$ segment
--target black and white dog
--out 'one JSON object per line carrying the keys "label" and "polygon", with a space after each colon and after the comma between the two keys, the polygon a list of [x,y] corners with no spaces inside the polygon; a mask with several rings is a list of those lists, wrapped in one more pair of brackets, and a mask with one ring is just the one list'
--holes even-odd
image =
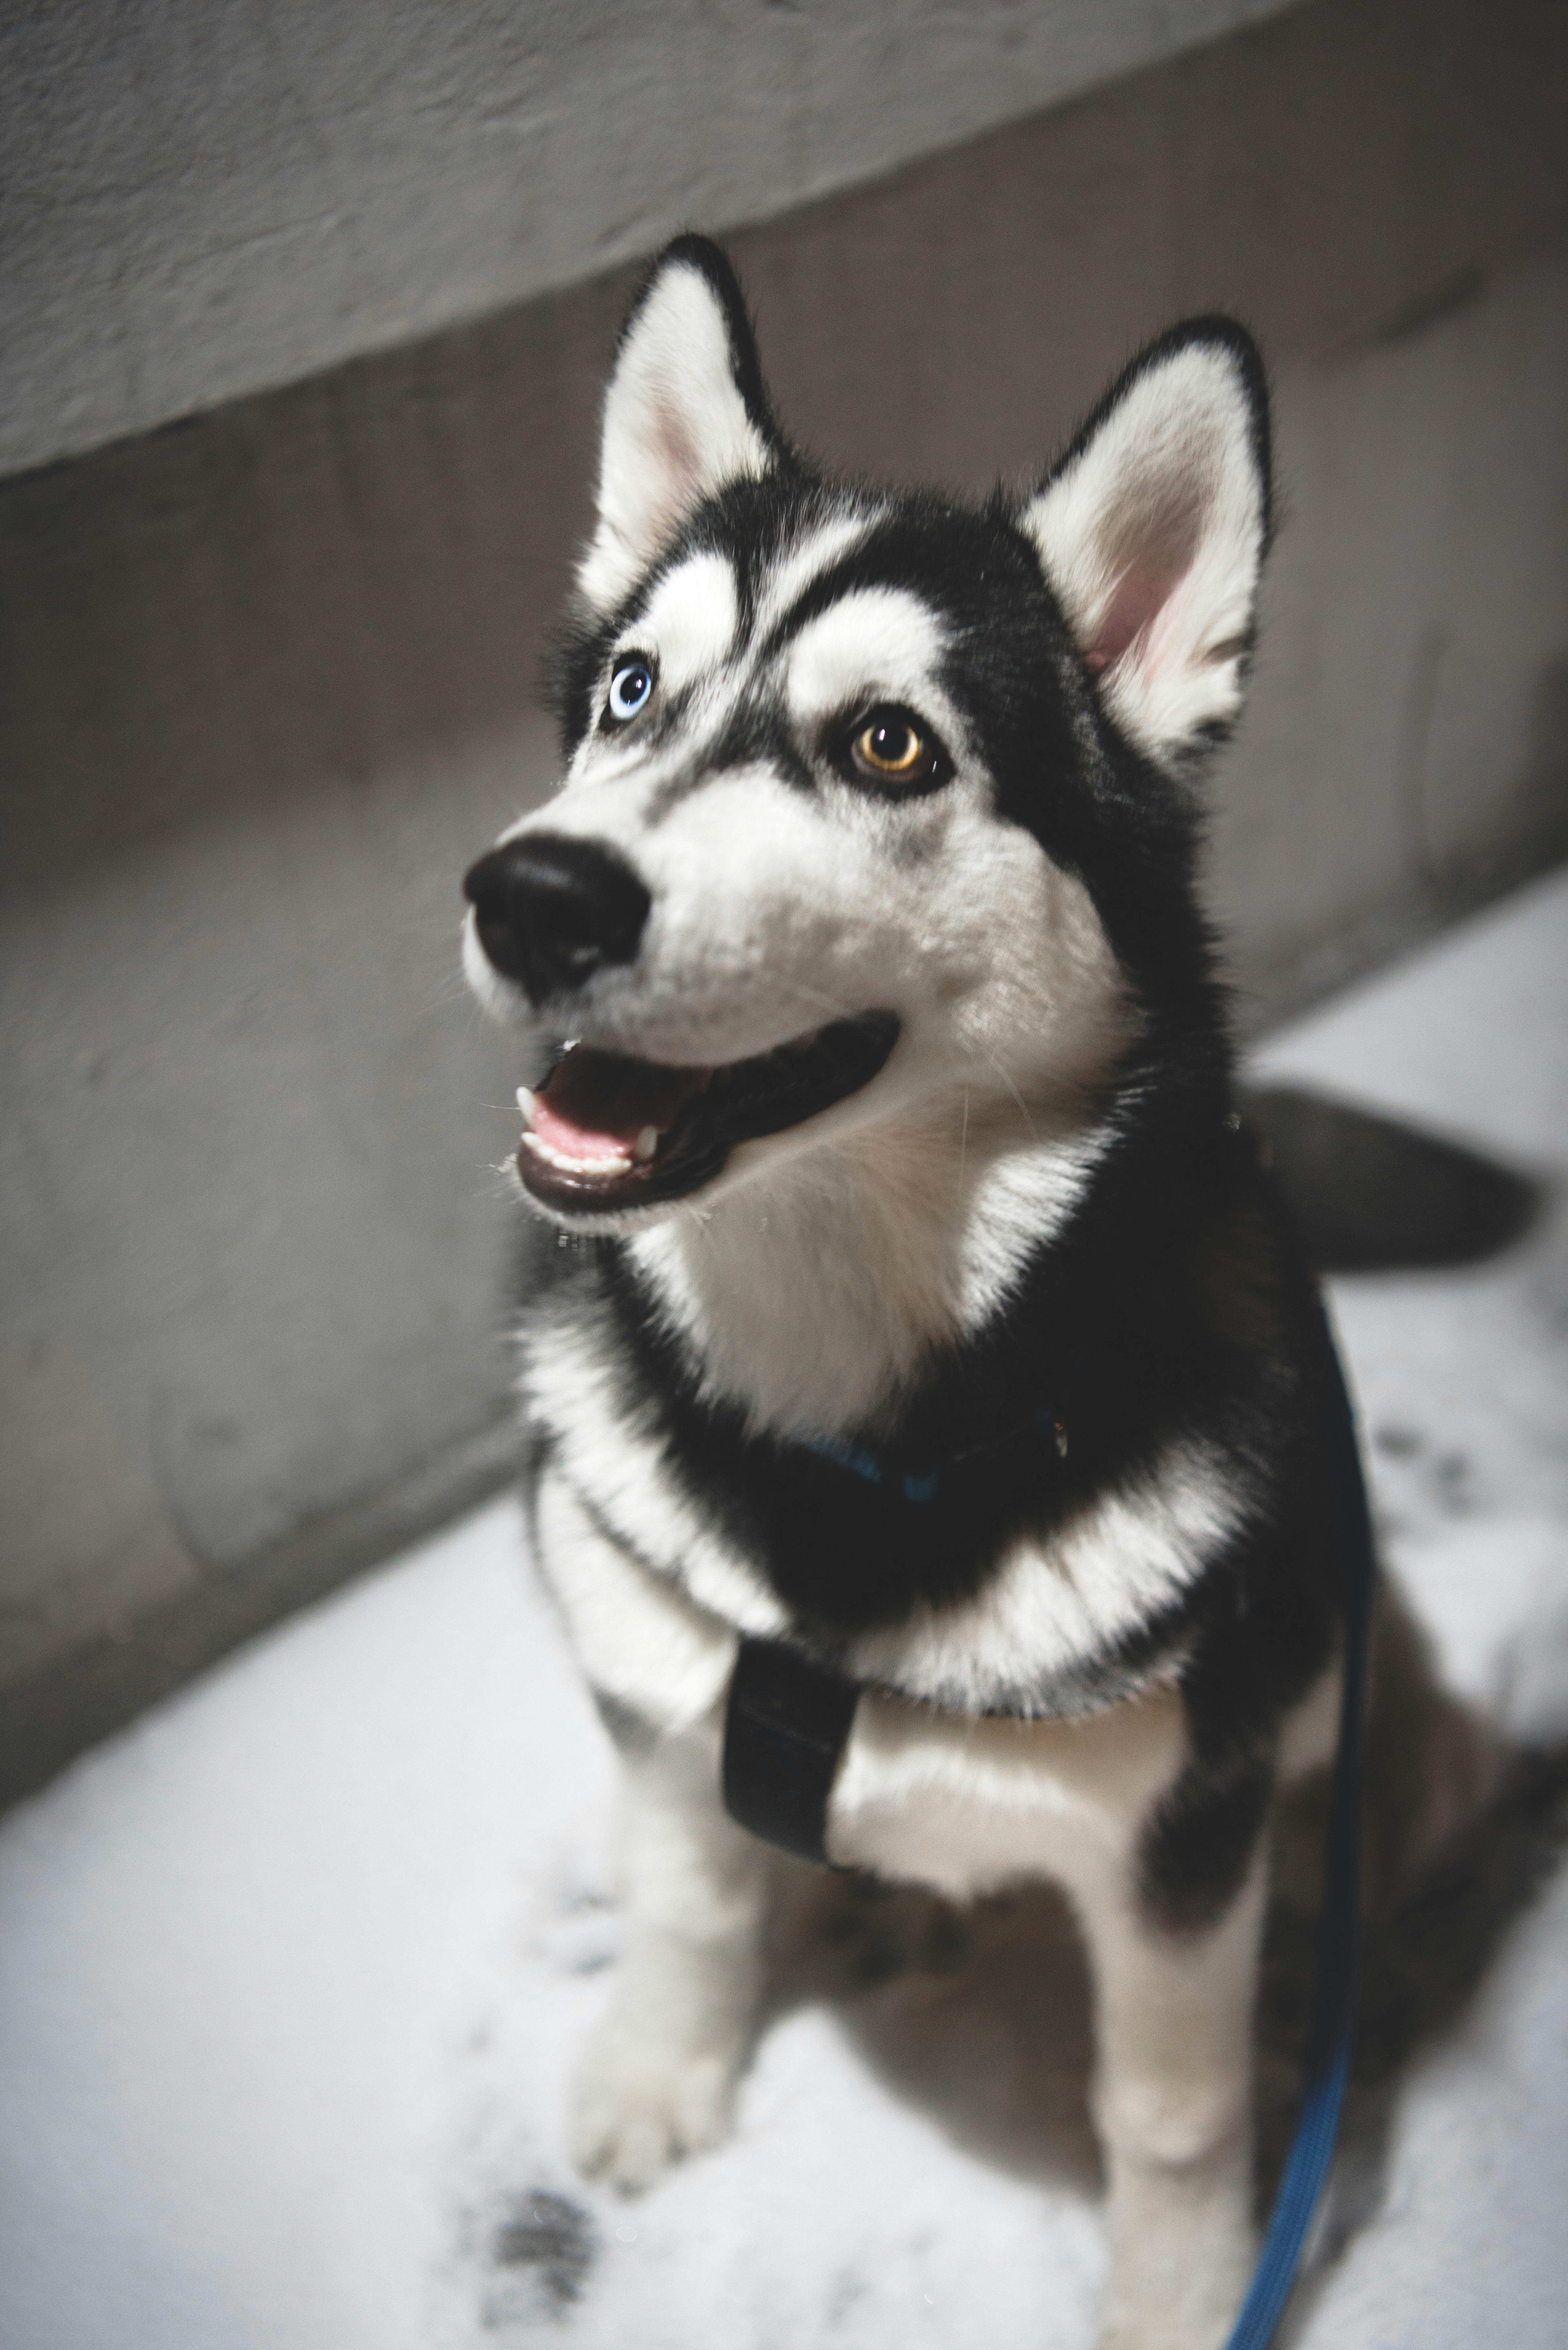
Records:
{"label": "black and white dog", "polygon": [[[1062,1883],[1083,1926],[1094,1974],[1111,2260],[1101,2343],[1200,2350],[1232,2319],[1251,2255],[1250,2038],[1272,1799],[1331,1748],[1348,1543],[1335,1382],[1316,1304],[1234,1114],[1224,1011],[1194,889],[1196,771],[1241,710],[1270,516],[1268,406],[1257,352],[1234,324],[1206,317],[1167,333],[1126,372],[1041,484],[982,506],[827,483],[791,449],[771,415],[740,293],[718,251],[684,237],[660,259],[627,323],[606,400],[597,521],[564,668],[566,785],[470,872],[466,966],[483,1003],[531,1022],[541,1048],[517,1165],[527,1197],[582,1245],[542,1247],[521,1336],[536,1549],[626,1765],[628,1945],[610,2011],[578,2079],[574,2137],[583,2165],[632,2189],[725,2131],[754,2012],[768,1856],[722,1799],[725,1726],[758,1784],[731,1800],[802,1849],[963,1900],[1033,1874]],[[737,1658],[763,1669],[762,1764],[733,1721]]]}

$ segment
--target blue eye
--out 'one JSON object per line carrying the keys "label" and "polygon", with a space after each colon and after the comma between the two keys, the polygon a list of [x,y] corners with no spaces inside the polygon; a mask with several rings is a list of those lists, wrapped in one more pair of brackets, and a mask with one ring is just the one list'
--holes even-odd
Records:
{"label": "blue eye", "polygon": [[653,674],[650,663],[640,655],[621,660],[613,672],[607,700],[608,715],[618,723],[625,723],[635,717],[647,703],[653,689]]}

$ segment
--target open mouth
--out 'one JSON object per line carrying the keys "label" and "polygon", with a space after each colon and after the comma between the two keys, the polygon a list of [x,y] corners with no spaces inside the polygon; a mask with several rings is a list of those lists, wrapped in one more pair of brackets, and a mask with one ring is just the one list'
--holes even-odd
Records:
{"label": "open mouth", "polygon": [[599,1212],[683,1198],[714,1179],[736,1144],[794,1128],[864,1087],[885,1065],[898,1034],[899,1019],[889,1012],[874,1012],[829,1024],[753,1058],[710,1068],[669,1066],[607,1054],[580,1044],[569,1045],[535,1093],[518,1089],[525,1126],[516,1166],[527,1191],[553,1210]]}

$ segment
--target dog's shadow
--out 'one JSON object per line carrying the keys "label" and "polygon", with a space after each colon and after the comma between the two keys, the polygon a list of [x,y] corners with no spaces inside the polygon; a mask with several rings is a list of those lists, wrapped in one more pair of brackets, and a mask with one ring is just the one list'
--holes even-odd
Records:
{"label": "dog's shadow", "polygon": [[[1052,1887],[1026,1886],[960,1912],[924,1893],[781,1865],[769,2001],[774,2015],[808,2002],[831,2002],[872,2072],[893,2092],[937,2117],[953,2141],[986,2162],[1042,2185],[1097,2192],[1101,2168],[1088,2106],[1094,2026],[1087,1971],[1068,1904]],[[1555,1863],[1568,1832],[1568,1757],[1519,1758],[1487,1806],[1450,1840],[1405,1898],[1366,1924],[1357,2044],[1330,2204],[1313,2267],[1318,2280],[1381,2203],[1395,2093],[1411,2061],[1461,2017],[1511,1925]],[[1408,1128],[1311,1095],[1274,1088],[1245,1103],[1271,1147],[1276,1179],[1322,1271],[1362,1271],[1471,1263],[1515,1243],[1535,1220],[1541,1194],[1525,1178]],[[1293,2127],[1313,2001],[1325,1781],[1296,1791],[1282,1807],[1259,2002],[1256,2112],[1260,2207],[1267,2209]],[[1409,1785],[1368,1793],[1367,1844],[1381,1856],[1397,1846],[1401,1823],[1377,1811],[1409,1804]],[[1306,2322],[1312,2283],[1299,2295],[1291,2333]],[[1381,1733],[1399,1747],[1397,1718]]]}

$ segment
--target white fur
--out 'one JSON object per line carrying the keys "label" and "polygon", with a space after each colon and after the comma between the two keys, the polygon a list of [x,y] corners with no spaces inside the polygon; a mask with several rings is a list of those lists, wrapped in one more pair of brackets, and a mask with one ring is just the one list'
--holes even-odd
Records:
{"label": "white fur", "polygon": [[467,909],[462,923],[460,950],[464,978],[484,1012],[500,1024],[521,1026],[529,1021],[528,1008],[521,992],[496,971],[479,942],[473,908]]}
{"label": "white fur", "polygon": [[629,1762],[625,1774],[621,1844],[628,1934],[610,2006],[585,2055],[575,2082],[571,2136],[579,2168],[604,2175],[625,2191],[647,2187],[676,2158],[702,2150],[728,2133],[736,2085],[749,2045],[762,1971],[761,1943],[769,1875],[765,1849],[729,1821],[712,1795],[718,1770],[718,1725],[712,1717]]}
{"label": "white fur", "polygon": [[[877,508],[859,503],[784,549],[762,590],[749,642],[738,642],[734,577],[718,556],[693,556],[659,584],[621,639],[657,660],[662,690],[695,689],[676,739],[660,742],[656,725],[587,731],[562,794],[508,837],[537,829],[605,843],[623,855],[649,888],[654,906],[636,964],[601,972],[575,1026],[592,1045],[655,1061],[711,1066],[752,1056],[832,1019],[877,1008],[897,1012],[905,1032],[883,1076],[806,1129],[742,1149],[701,1204],[835,1136],[919,1109],[927,1128],[936,1102],[969,1128],[971,1175],[981,1173],[992,1140],[1009,1148],[1023,1131],[1059,1144],[1081,1128],[1083,1099],[1128,1036],[1120,977],[1086,891],[1020,828],[993,821],[993,790],[942,683],[943,625],[915,595],[868,589],[843,595],[775,653],[767,650],[772,619],[869,528]],[[929,720],[958,766],[946,790],[890,809],[836,782],[825,758],[824,723],[869,698],[895,698]],[[763,766],[727,771],[681,793],[735,707],[752,695],[784,693],[802,758],[823,773],[822,795],[809,798]],[[621,429],[618,386],[661,312],[658,285],[622,353],[607,412],[605,466],[613,473]],[[699,275],[676,269],[700,294],[725,353],[722,317]],[[888,857],[890,814],[896,813],[909,854]],[[990,1301],[1002,1293],[993,1252],[981,1286]],[[608,1229],[634,1228],[636,1216],[608,1219]]]}
{"label": "white fur", "polygon": [[958,721],[935,679],[945,639],[937,618],[916,596],[881,588],[857,590],[842,598],[802,629],[788,651],[786,697],[791,712],[808,736],[816,723],[874,699],[912,701],[929,707],[947,737],[958,732]]}
{"label": "white fur", "polygon": [[1152,1932],[1136,1915],[1125,1863],[1075,1891],[1075,1906],[1089,1948],[1096,1993],[1096,2064],[1092,2103],[1106,2169],[1107,2276],[1100,2315],[1098,2350],[1216,2350],[1229,2336],[1251,2267],[1251,2010],[1268,1875],[1262,1850],[1238,1898],[1210,1931],[1188,1939]]}
{"label": "white fur", "polygon": [[759,633],[764,634],[787,614],[806,590],[867,536],[882,510],[873,504],[864,504],[850,514],[840,515],[809,532],[777,566],[768,582],[759,612]]}
{"label": "white fur", "polygon": [[662,272],[629,328],[606,394],[597,533],[579,572],[579,588],[590,605],[607,612],[620,601],[692,504],[733,479],[763,474],[773,458],[736,386],[724,315],[700,270],[682,263]]}
{"label": "white fur", "polygon": [[[670,1474],[657,1434],[628,1420],[618,1403],[616,1367],[590,1332],[565,1317],[530,1315],[522,1336],[523,1390],[531,1417],[557,1440],[559,1474],[578,1495],[590,1495],[602,1521],[635,1555],[647,1560],[723,1624],[754,1637],[773,1637],[786,1628],[787,1615],[775,1596],[720,1538],[708,1517],[688,1499]],[[546,1553],[546,1566],[573,1620],[576,1613],[576,1560],[598,1554],[579,1544],[560,1555]],[[594,1611],[602,1606],[605,1639],[619,1638],[614,1596],[601,1581],[582,1601],[589,1617],[585,1638],[596,1638]],[[635,1664],[613,1667],[606,1656],[607,1686],[623,1694]],[[625,1561],[624,1578],[628,1595],[648,1580]],[[635,1607],[625,1620],[625,1635],[634,1649],[639,1636]],[[687,1719],[679,1704],[673,1723]]]}
{"label": "white fur", "polygon": [[[628,1419],[618,1401],[618,1375],[591,1330],[537,1315],[524,1336],[524,1390],[534,1419],[556,1439],[556,1483],[574,1500],[555,1499],[542,1554],[591,1679],[664,1727],[680,1729],[713,1700],[732,1650],[717,1651],[706,1637],[709,1619],[732,1636],[776,1637],[788,1629],[788,1617],[768,1584],[730,1547],[669,1473],[657,1431]],[[1198,1445],[1172,1445],[1145,1475],[1098,1499],[1046,1543],[1019,1542],[979,1596],[937,1607],[919,1605],[902,1624],[862,1633],[848,1647],[847,1669],[906,1695],[964,1713],[1001,1703],[1018,1704],[1103,1654],[1106,1642],[1133,1632],[1190,1582],[1213,1545],[1243,1523],[1249,1498]],[[592,1525],[576,1496],[590,1496],[599,1524],[625,1548],[613,1548]]]}
{"label": "white fur", "polygon": [[933,1345],[971,1334],[1005,1303],[1033,1245],[1064,1224],[1108,1139],[1107,1129],[1062,1136],[1044,1110],[1029,1131],[1015,1102],[976,1088],[971,1104],[940,1098],[929,1113],[848,1134],[836,1149],[801,1134],[790,1152],[758,1153],[748,1181],[746,1166],[711,1208],[658,1224],[635,1237],[633,1251],[671,1323],[689,1340],[712,1394],[742,1406],[753,1426],[802,1437],[835,1436],[846,1422],[873,1425]]}
{"label": "white fur", "polygon": [[1078,642],[1092,666],[1104,666],[1100,690],[1113,715],[1129,735],[1157,759],[1179,755],[1209,728],[1229,724],[1240,708],[1263,544],[1262,491],[1251,448],[1250,403],[1235,357],[1223,345],[1197,342],[1141,372],[1085,447],[1023,510],[1022,516]]}
{"label": "white fur", "polygon": [[998,1683],[1047,1682],[1137,1627],[1194,1580],[1220,1540],[1239,1528],[1246,1513],[1246,1496],[1231,1482],[1219,1459],[1197,1443],[1172,1444],[1146,1474],[1100,1496],[1044,1544],[1020,1541],[977,1597],[939,1608],[921,1603],[899,1625],[859,1636],[850,1649],[850,1670],[964,1713],[986,1704]]}
{"label": "white fur", "polygon": [[641,1574],[597,1532],[566,1476],[544,1479],[537,1505],[540,1555],[566,1611],[576,1652],[595,1690],[615,1700],[664,1737],[681,1733],[712,1710],[728,1681],[736,1653],[737,1634],[716,1615],[697,1607],[671,1580]]}
{"label": "white fur", "polygon": [[[1114,1137],[1108,1121],[1085,1127],[1059,1139],[1046,1139],[1024,1107],[1025,1121],[1031,1129],[1028,1144],[983,1159],[983,1170],[969,1191],[967,1213],[955,1221],[959,1273],[954,1326],[961,1336],[974,1333],[1011,1301],[1031,1252],[1060,1232],[1088,1188],[1089,1180]],[[971,1119],[976,1115],[967,1093],[958,1121],[961,1180],[969,1149]],[[1007,1115],[997,1103],[993,1114]]]}
{"label": "white fur", "polygon": [[[904,1030],[889,1065],[870,1087],[803,1128],[739,1149],[700,1206],[706,1219],[727,1194],[840,1137],[882,1135],[876,1172],[898,1204],[919,1190],[934,1201],[921,1248],[938,1247],[938,1282],[950,1290],[948,1232],[965,1259],[961,1327],[1000,1300],[1031,1204],[1046,1215],[1075,1189],[1085,1159],[1085,1102],[1129,1034],[1120,974],[1084,885],[1054,867],[1029,834],[993,821],[991,786],[936,676],[942,639],[933,615],[909,595],[857,594],[828,608],[781,657],[737,647],[708,678],[675,744],[640,749],[635,725],[609,740],[591,732],[557,800],[516,828],[579,837],[614,846],[642,876],[655,900],[636,966],[601,972],[576,1024],[597,1046],[667,1063],[710,1066],[747,1058],[833,1019],[878,1008],[897,1012]],[[861,695],[892,694],[929,717],[959,764],[949,788],[896,811],[914,855],[888,855],[888,808],[828,781],[821,799],[807,798],[763,766],[729,770],[667,806],[662,794],[689,772],[737,700],[774,681],[784,666],[805,758],[820,758],[822,721]],[[668,608],[658,596],[629,633],[663,665],[689,651],[697,601],[722,608],[709,640],[727,639],[728,604],[704,567],[702,598],[682,586]],[[916,1317],[887,1358],[908,1369],[917,1347],[956,1326],[949,1307]],[[1027,1141],[1049,1147],[1026,1170],[1018,1149]],[[641,1211],[607,1218],[607,1229],[636,1229]],[[975,1195],[972,1212],[951,1216],[958,1191]],[[845,1194],[838,1174],[823,1164],[817,1180]]]}
{"label": "white fur", "polygon": [[624,650],[659,649],[660,689],[670,691],[681,689],[723,662],[733,647],[740,613],[732,566],[720,554],[710,552],[691,556],[659,581],[644,614],[628,629]]}
{"label": "white fur", "polygon": [[837,1149],[798,1134],[790,1151],[758,1152],[748,1181],[745,1164],[711,1208],[652,1226],[631,1244],[670,1322],[690,1342],[711,1393],[742,1407],[752,1426],[800,1437],[832,1437],[846,1424],[875,1425],[932,1346],[979,1326],[1018,1278],[1028,1243],[1064,1221],[1081,1191],[1096,1149],[1095,1139],[1029,1139],[1013,1105],[976,1099],[967,1145],[959,1105],[847,1135]]}
{"label": "white fur", "polygon": [[1092,1887],[1107,1861],[1127,1856],[1155,1794],[1174,1780],[1185,1755],[1181,1705],[1175,1690],[1164,1687],[1104,1712],[1069,1721],[1033,1721],[940,1711],[872,1690],[863,1694],[829,1807],[827,1839],[831,1858],[895,1880],[929,1885],[954,1901],[970,1901],[1030,1875],[1052,1877],[1077,1891]]}

